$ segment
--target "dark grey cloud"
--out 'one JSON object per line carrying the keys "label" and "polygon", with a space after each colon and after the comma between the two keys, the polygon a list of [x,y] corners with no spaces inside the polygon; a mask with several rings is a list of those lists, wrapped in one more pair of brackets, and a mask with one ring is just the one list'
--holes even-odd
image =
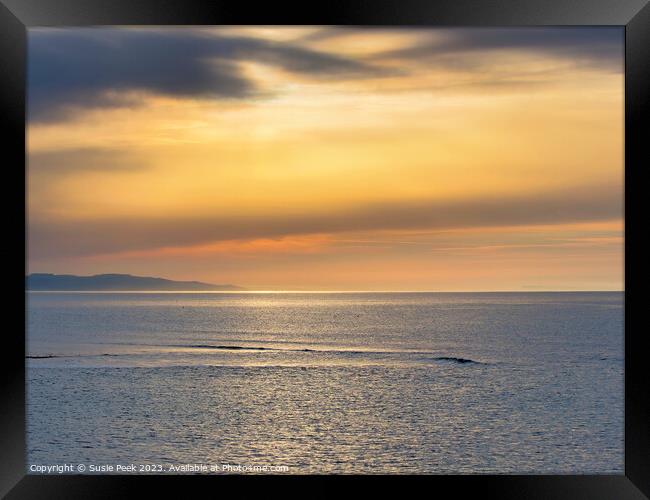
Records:
{"label": "dark grey cloud", "polygon": [[[261,62],[315,78],[358,78],[394,74],[366,59],[354,59],[306,48],[303,43],[310,40],[334,38],[351,31],[367,30],[380,34],[391,30],[383,28],[326,28],[293,41],[279,42],[248,36],[219,35],[200,29],[176,28],[166,30],[135,28],[66,28],[62,29],[30,29],[28,51],[28,109],[30,121],[50,121],[62,119],[83,109],[116,106],[137,106],[139,102],[129,91],[188,97],[235,99],[265,95],[266,89],[260,88],[244,74],[238,63],[244,61]],[[416,60],[467,71],[490,66],[489,50],[523,50],[554,55],[578,65],[586,65],[619,72],[623,71],[623,31],[621,27],[540,28],[434,28],[429,30],[418,28],[421,42],[406,48],[376,55],[377,60],[390,59]]]}
{"label": "dark grey cloud", "polygon": [[527,28],[442,28],[432,31],[430,37],[423,37],[422,41],[410,47],[382,53],[379,58],[417,59],[426,63],[437,62],[445,66],[468,70],[490,63],[489,52],[499,50],[524,51],[548,55],[566,60],[578,65],[596,67],[609,71],[623,72],[624,34],[622,27],[529,27]]}
{"label": "dark grey cloud", "polygon": [[623,216],[622,190],[609,186],[586,186],[581,190],[546,192],[527,196],[475,199],[450,202],[433,200],[415,203],[388,203],[362,207],[350,210],[308,215],[223,217],[218,215],[189,217],[131,218],[67,221],[29,220],[29,254],[33,259],[77,256],[188,245],[236,239],[269,238],[303,234],[336,233],[355,231],[410,229],[442,230],[460,228],[568,223],[615,219]]}
{"label": "dark grey cloud", "polygon": [[165,30],[145,29],[72,28],[62,29],[29,30],[28,50],[28,108],[30,121],[58,120],[83,108],[137,105],[137,102],[126,100],[123,91],[135,91],[184,97],[229,98],[240,98],[258,95],[264,91],[246,77],[237,63],[244,61],[263,62],[292,72],[317,78],[359,78],[379,75],[384,71],[368,63],[284,43],[243,36],[218,36],[203,30],[178,28]]}

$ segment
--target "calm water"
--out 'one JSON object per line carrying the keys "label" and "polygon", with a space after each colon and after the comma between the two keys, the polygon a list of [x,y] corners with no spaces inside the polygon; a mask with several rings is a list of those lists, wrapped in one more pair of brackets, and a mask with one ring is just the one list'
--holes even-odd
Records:
{"label": "calm water", "polygon": [[290,294],[116,293],[28,293],[28,464],[159,464],[165,467],[190,463],[289,467],[288,473],[623,473],[623,293],[492,293],[488,294],[400,293]]}

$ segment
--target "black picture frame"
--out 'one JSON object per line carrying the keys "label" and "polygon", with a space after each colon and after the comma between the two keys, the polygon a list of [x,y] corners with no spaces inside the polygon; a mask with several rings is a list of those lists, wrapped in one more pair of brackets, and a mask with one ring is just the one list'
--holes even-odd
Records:
{"label": "black picture frame", "polygon": [[[1,439],[0,494],[12,498],[120,498],[132,494],[134,485],[167,489],[178,484],[185,493],[193,480],[213,488],[227,484],[249,494],[252,487],[264,491],[288,480],[295,482],[294,490],[328,495],[334,485],[331,477],[175,476],[38,476],[25,474],[25,294],[25,266],[18,265],[22,258],[26,263],[25,226],[25,101],[27,28],[41,26],[119,25],[272,24],[494,26],[609,25],[625,26],[625,474],[618,475],[550,476],[475,475],[467,476],[394,476],[389,479],[399,488],[415,481],[430,491],[452,488],[455,496],[487,495],[502,499],[527,498],[555,498],[632,499],[650,496],[650,379],[646,365],[648,355],[640,313],[643,307],[639,294],[647,268],[639,249],[642,219],[637,213],[642,197],[640,176],[645,165],[643,150],[650,127],[650,6],[647,0],[385,0],[347,0],[292,3],[219,0],[0,0],[0,120],[4,129],[4,160],[3,215],[8,238],[1,250],[5,256],[6,317],[11,320],[3,333],[0,424]],[[337,478],[346,488],[354,483],[370,487],[378,478],[342,476]]]}

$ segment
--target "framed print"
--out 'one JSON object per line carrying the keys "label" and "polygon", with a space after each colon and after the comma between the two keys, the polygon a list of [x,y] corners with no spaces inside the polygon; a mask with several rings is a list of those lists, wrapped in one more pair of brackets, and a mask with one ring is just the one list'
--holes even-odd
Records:
{"label": "framed print", "polygon": [[647,128],[650,8],[644,0],[618,2],[456,1],[354,1],[294,6],[237,4],[229,1],[58,2],[1,0],[2,114],[6,129],[6,219],[13,224],[7,244],[9,279],[3,386],[2,492],[9,498],[128,496],[135,484],[185,492],[195,482],[259,489],[294,484],[332,495],[336,484],[374,486],[378,482],[452,488],[463,496],[486,494],[499,498],[646,498],[650,493],[648,379],[638,293],[646,262],[638,254],[640,181]]}

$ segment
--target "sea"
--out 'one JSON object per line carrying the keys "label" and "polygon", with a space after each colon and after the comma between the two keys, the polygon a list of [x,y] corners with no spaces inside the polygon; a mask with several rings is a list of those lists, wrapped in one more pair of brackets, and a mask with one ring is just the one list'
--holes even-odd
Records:
{"label": "sea", "polygon": [[180,474],[184,473],[361,474],[619,474],[624,472],[624,295],[620,292],[436,293],[103,293],[27,292],[27,473],[58,473],[53,467],[69,463],[72,473]]}

